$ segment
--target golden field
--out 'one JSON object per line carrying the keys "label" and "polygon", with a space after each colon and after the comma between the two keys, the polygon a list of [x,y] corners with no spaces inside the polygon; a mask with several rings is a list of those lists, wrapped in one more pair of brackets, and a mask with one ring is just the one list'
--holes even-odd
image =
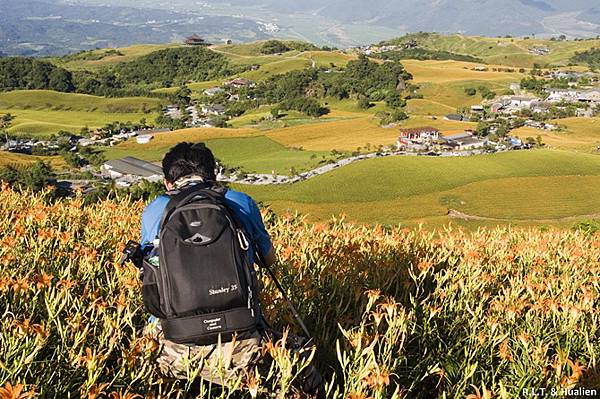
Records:
{"label": "golden field", "polygon": [[[275,270],[297,303],[318,344],[316,358],[327,379],[328,398],[519,398],[523,388],[599,388],[600,321],[597,310],[600,303],[600,235],[581,231],[495,228],[468,233],[460,229],[429,231],[352,224],[340,219],[312,225],[293,215],[276,216],[266,209],[263,214],[280,259]],[[0,356],[0,394],[5,398],[63,397],[112,398],[188,398],[191,384],[161,378],[153,359],[161,347],[140,332],[148,315],[142,310],[138,273],[131,264],[122,269],[117,264],[120,250],[128,239],[137,237],[143,203],[117,198],[86,206],[80,197],[53,203],[47,194],[18,193],[3,185],[0,191],[0,301],[3,311]],[[294,355],[280,346],[267,344],[264,350],[276,359],[270,374],[233,380],[223,389],[202,388],[200,397],[227,398],[302,398],[292,392]],[[263,277],[263,303],[266,316],[277,329],[290,325],[291,317],[269,278]]]}

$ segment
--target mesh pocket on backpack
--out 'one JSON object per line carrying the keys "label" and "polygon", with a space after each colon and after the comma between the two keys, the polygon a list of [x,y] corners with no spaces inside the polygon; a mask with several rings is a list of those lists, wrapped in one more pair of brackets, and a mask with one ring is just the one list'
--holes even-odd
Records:
{"label": "mesh pocket on backpack", "polygon": [[144,273],[142,289],[142,293],[144,306],[147,311],[154,316],[160,318],[165,318],[166,316],[161,308],[161,303],[160,292],[158,284],[158,267],[149,264],[145,259],[143,263],[144,267]]}

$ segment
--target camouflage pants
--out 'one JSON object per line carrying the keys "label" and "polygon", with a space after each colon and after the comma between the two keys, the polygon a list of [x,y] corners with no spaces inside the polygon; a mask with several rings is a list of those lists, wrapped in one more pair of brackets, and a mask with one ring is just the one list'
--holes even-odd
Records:
{"label": "camouflage pants", "polygon": [[160,323],[154,322],[147,325],[143,333],[157,340],[161,347],[157,360],[161,372],[165,377],[179,379],[193,380],[201,378],[206,381],[221,385],[226,385],[233,379],[237,379],[244,371],[257,362],[260,357],[261,343],[262,336],[257,332],[247,339],[202,346],[175,343],[164,338]]}
{"label": "camouflage pants", "polygon": [[[204,346],[179,344],[165,339],[159,322],[154,322],[147,325],[144,330],[144,334],[157,340],[161,347],[157,360],[161,373],[168,378],[191,380],[201,379],[205,381],[220,385],[228,385],[246,375],[249,370],[256,366],[267,371],[269,362],[262,353],[262,346],[265,341],[277,341],[284,335],[273,331],[267,331],[263,333],[255,332],[250,338]],[[298,389],[320,398],[324,397],[323,380],[314,363],[310,362],[308,366],[303,369],[299,376]],[[306,340],[300,336],[290,335],[286,337],[286,345],[292,350],[307,356],[311,353],[311,349],[303,349]]]}

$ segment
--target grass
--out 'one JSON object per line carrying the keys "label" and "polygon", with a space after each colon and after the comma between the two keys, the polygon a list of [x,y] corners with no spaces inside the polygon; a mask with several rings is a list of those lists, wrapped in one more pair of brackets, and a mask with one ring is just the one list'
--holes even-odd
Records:
{"label": "grass", "polygon": [[359,162],[307,181],[290,186],[278,187],[241,187],[257,198],[273,205],[275,210],[282,211],[293,209],[312,214],[313,218],[323,220],[334,214],[346,213],[351,220],[368,223],[377,222],[389,224],[445,217],[449,209],[456,209],[477,216],[493,218],[534,219],[543,220],[594,213],[594,200],[600,192],[600,157],[563,151],[540,150],[536,151],[506,153],[474,157],[454,158],[394,157]]}
{"label": "grass", "polygon": [[524,75],[517,72],[512,73],[506,72],[496,72],[492,71],[493,65],[486,65],[489,71],[476,71],[472,69],[482,64],[450,60],[445,61],[425,60],[427,61],[410,60],[403,60],[402,63],[408,72],[412,73],[414,83],[428,82],[433,83],[444,83],[469,80],[482,81],[519,81]]}
{"label": "grass", "polygon": [[146,114],[141,112],[131,113],[112,113],[77,111],[28,110],[14,109],[0,109],[0,114],[11,113],[15,118],[9,131],[9,133],[40,137],[47,137],[62,130],[78,133],[82,128],[87,127],[91,129],[98,128],[115,121],[126,122],[136,122],[143,118],[150,121],[157,115],[153,113]]}
{"label": "grass", "polygon": [[162,101],[156,98],[140,97],[108,98],[83,94],[67,93],[45,90],[17,90],[13,91],[0,93],[0,108],[5,109],[16,108],[14,109],[31,110],[78,111],[116,113],[128,113],[143,112],[160,108]]}
{"label": "grass", "polygon": [[256,81],[263,80],[275,75],[282,74],[295,70],[302,70],[311,67],[311,63],[308,59],[297,57],[299,58],[285,58],[278,61],[268,63],[263,65],[257,70],[244,72],[239,76]]}
{"label": "grass", "polygon": [[171,47],[178,47],[182,44],[141,44],[114,49],[123,55],[105,55],[109,49],[92,50],[92,54],[102,56],[102,58],[98,60],[90,60],[80,59],[66,60],[59,58],[50,58],[49,60],[54,63],[70,70],[97,70],[101,68],[123,62],[127,62],[159,50]]}
{"label": "grass", "polygon": [[91,129],[98,128],[115,121],[124,122],[137,122],[143,118],[151,121],[158,115],[155,111],[161,106],[161,100],[143,97],[107,98],[82,94],[65,93],[43,90],[20,90],[0,93],[0,114],[11,113],[15,118],[9,130],[11,133],[45,137],[62,130],[78,133],[84,126]]}
{"label": "grass", "polygon": [[435,104],[441,104],[455,109],[461,107],[468,107],[481,103],[482,99],[479,93],[473,96],[468,96],[465,92],[466,88],[477,88],[481,86],[485,86],[499,94],[508,89],[513,81],[493,81],[468,80],[464,81],[456,81],[444,83],[421,83],[419,93],[423,94],[425,100],[431,101]]}
{"label": "grass", "polygon": [[4,151],[0,151],[0,167],[12,166],[19,167],[27,166],[39,161],[47,162],[51,165],[53,169],[58,170],[63,169],[67,166],[64,160],[61,156],[35,156],[26,154],[16,153]]}
{"label": "grass", "polygon": [[560,125],[564,129],[559,131],[549,131],[526,127],[513,130],[511,134],[515,135],[521,138],[541,136],[544,143],[554,148],[572,150],[586,152],[597,152],[597,149],[600,145],[600,118],[569,118],[552,121],[552,123]]}
{"label": "grass", "polygon": [[353,151],[360,147],[365,147],[368,143],[374,148],[380,145],[390,145],[396,141],[398,134],[397,129],[388,129],[378,126],[374,118],[367,117],[339,120],[315,124],[302,125],[270,131],[266,133],[268,137],[288,147],[301,147],[308,150],[319,151],[330,151],[334,149],[344,151]]}
{"label": "grass", "polygon": [[161,160],[163,155],[173,146],[180,142],[186,141],[191,142],[200,142],[214,139],[233,138],[259,136],[260,132],[254,129],[230,129],[208,128],[191,128],[175,131],[155,134],[153,140],[147,144],[138,144],[133,140],[121,143],[113,147],[101,147],[107,159],[115,159],[127,156],[131,156],[150,161],[157,161]]}
{"label": "grass", "polygon": [[[496,38],[473,36],[466,36],[458,34],[452,35],[445,35],[431,34],[424,38],[418,39],[420,45],[433,50],[443,50],[461,54],[466,54],[481,58],[488,63],[520,68],[531,68],[535,62],[541,65],[550,64],[560,66],[566,66],[571,58],[577,51],[581,52],[600,45],[600,40],[568,41],[554,41],[538,39],[504,38]],[[543,46],[551,49],[550,55],[538,56],[529,53],[529,47]]]}
{"label": "grass", "polygon": [[289,175],[292,168],[299,172],[312,169],[318,166],[320,161],[327,159],[331,157],[328,152],[303,151],[295,149],[290,149],[263,136],[264,137],[230,138],[207,140],[206,144],[211,148],[217,158],[224,162],[227,165],[231,165],[242,168],[245,172],[264,173],[270,173],[274,172],[281,175]]}

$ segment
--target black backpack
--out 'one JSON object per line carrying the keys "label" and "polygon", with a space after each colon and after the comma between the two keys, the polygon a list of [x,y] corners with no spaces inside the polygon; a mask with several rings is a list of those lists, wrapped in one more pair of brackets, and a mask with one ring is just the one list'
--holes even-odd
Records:
{"label": "black backpack", "polygon": [[258,298],[258,284],[255,271],[249,263],[247,251],[251,245],[241,226],[224,202],[225,189],[199,184],[170,193],[171,198],[161,219],[158,252],[152,251],[158,255],[159,262],[148,257],[144,258],[143,297],[145,308],[153,315],[159,318],[165,338],[176,343],[204,345],[215,344],[220,337],[222,342],[230,341],[233,335],[243,338],[256,331],[260,327],[261,313]]}

